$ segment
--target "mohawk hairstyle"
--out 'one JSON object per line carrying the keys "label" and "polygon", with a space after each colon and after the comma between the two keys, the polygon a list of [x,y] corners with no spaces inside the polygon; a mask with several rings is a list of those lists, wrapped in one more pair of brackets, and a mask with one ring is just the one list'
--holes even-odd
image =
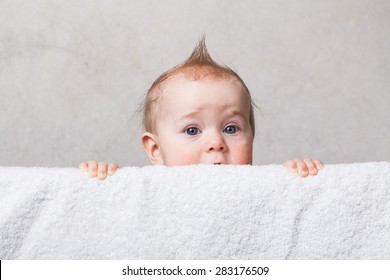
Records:
{"label": "mohawk hairstyle", "polygon": [[203,36],[196,46],[190,57],[187,58],[183,64],[184,65],[188,66],[195,65],[204,65],[219,66],[212,58],[209,53],[206,46],[205,41],[205,37]]}
{"label": "mohawk hairstyle", "polygon": [[142,123],[145,131],[155,133],[156,131],[156,121],[159,110],[160,112],[160,107],[162,95],[161,85],[169,78],[179,74],[183,75],[187,78],[194,80],[198,80],[208,76],[212,76],[216,78],[234,78],[238,80],[243,87],[244,92],[248,94],[249,100],[251,105],[250,108],[250,124],[254,137],[255,134],[254,106],[257,107],[252,100],[249,90],[242,79],[231,69],[229,67],[220,65],[213,60],[208,51],[205,42],[205,36],[203,36],[197,44],[191,55],[182,63],[165,72],[156,79],[148,91],[142,104],[138,111],[139,112],[143,112],[143,119]]}

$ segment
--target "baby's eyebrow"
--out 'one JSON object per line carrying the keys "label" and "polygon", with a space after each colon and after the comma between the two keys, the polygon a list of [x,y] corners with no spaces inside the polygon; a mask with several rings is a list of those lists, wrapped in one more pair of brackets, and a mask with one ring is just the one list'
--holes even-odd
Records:
{"label": "baby's eyebrow", "polygon": [[238,117],[236,118],[243,120],[241,121],[245,121],[247,117],[246,116],[245,114],[240,111],[236,110],[231,110],[233,111],[228,111],[224,117],[224,118],[229,119],[234,117]]}
{"label": "baby's eyebrow", "polygon": [[[179,118],[174,121],[176,122],[180,122],[184,120],[192,118],[196,118],[200,111],[201,110],[195,110],[197,111],[192,111],[184,115],[179,117]],[[231,110],[233,111],[230,111],[226,114],[229,118],[237,116],[240,118],[245,119],[245,115],[240,111],[236,110]]]}
{"label": "baby's eyebrow", "polygon": [[180,122],[186,119],[192,118],[196,117],[199,113],[201,111],[197,110],[195,111],[193,111],[188,113],[184,115],[179,117],[179,118],[174,121],[179,122]]}
{"label": "baby's eyebrow", "polygon": [[238,116],[245,119],[245,115],[240,111],[234,110],[228,113],[229,117],[236,116]]}

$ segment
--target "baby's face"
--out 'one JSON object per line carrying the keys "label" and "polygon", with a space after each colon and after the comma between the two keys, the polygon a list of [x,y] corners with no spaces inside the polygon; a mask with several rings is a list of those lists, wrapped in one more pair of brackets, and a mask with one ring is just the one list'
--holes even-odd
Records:
{"label": "baby's face", "polygon": [[215,79],[210,77],[195,81],[180,76],[168,81],[163,86],[161,109],[158,115],[157,124],[157,139],[162,164],[169,166],[196,164],[252,164],[252,155],[253,135],[249,120],[250,116],[250,101],[240,82],[234,79]]}

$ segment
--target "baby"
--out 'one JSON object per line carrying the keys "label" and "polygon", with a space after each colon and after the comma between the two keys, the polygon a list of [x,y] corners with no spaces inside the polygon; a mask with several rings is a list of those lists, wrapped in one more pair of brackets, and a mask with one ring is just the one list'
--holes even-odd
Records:
{"label": "baby", "polygon": [[[205,45],[205,39],[201,38],[191,56],[185,62],[162,74],[152,85],[147,93],[142,107],[143,115],[143,124],[145,131],[142,135],[142,144],[152,164],[157,165],[175,166],[197,164],[227,164],[248,165],[252,164],[252,155],[253,141],[255,134],[255,125],[253,105],[249,91],[242,79],[230,68],[216,64],[209,54]],[[297,159],[285,161],[284,165],[287,169],[303,177],[310,175],[316,175],[323,167],[322,161],[307,159],[301,160]],[[109,175],[113,175],[120,166],[110,163],[90,161],[81,163],[79,167],[90,174],[88,176],[104,179]]]}

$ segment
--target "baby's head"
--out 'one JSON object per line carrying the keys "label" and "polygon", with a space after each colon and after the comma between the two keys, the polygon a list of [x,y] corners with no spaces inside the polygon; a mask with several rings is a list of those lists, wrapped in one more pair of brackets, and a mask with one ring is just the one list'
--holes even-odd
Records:
{"label": "baby's head", "polygon": [[221,66],[214,62],[208,53],[203,38],[199,42],[191,55],[185,62],[162,74],[153,84],[147,93],[143,106],[143,123],[145,131],[142,136],[143,147],[152,163],[173,166],[195,164],[252,164],[252,148],[255,131],[253,105],[249,91],[242,79],[230,68]]}

